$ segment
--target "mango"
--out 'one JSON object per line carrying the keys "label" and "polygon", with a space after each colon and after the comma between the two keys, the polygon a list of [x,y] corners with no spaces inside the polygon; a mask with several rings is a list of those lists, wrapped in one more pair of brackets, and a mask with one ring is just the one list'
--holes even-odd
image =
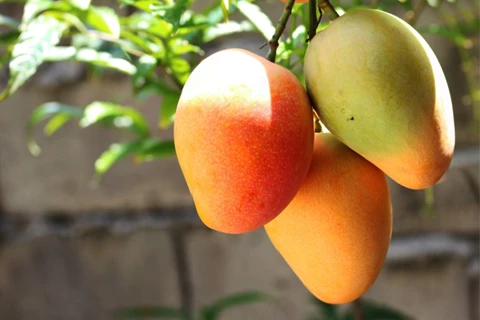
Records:
{"label": "mango", "polygon": [[305,90],[301,83],[291,71],[251,52],[241,49],[226,49],[213,54],[205,59],[193,70],[183,89],[177,107],[174,126],[174,140],[178,161],[200,218],[209,228],[225,233],[235,234],[248,232],[259,228],[277,216],[294,197],[307,173],[312,157],[314,136],[312,108]]}
{"label": "mango", "polygon": [[399,184],[411,189],[424,189],[434,184],[444,175],[450,164],[454,148],[455,138],[452,105],[448,85],[440,64],[431,48],[416,30],[402,20],[389,13],[372,9],[354,9],[335,20],[312,39],[307,49],[304,62],[306,88],[315,109],[326,127],[346,145],[373,163]]}
{"label": "mango", "polygon": [[379,169],[343,144],[330,133],[320,133],[315,135],[315,139],[312,163],[306,178],[296,196],[282,213],[264,227],[271,242],[309,291],[322,301],[332,304],[339,304],[351,302],[366,292],[375,281],[385,260],[391,237],[392,227],[392,213],[390,195],[385,174]]}

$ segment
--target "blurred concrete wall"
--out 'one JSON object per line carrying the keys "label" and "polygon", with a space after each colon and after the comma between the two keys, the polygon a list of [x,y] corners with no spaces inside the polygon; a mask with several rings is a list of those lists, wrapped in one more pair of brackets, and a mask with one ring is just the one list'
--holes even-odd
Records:
{"label": "blurred concrete wall", "polygon": [[[83,66],[72,63],[47,65],[27,86],[0,105],[0,185],[2,210],[0,224],[0,320],[112,319],[112,313],[120,307],[143,305],[180,306],[182,290],[191,288],[190,301],[196,308],[210,304],[230,293],[255,290],[271,294],[279,299],[276,303],[260,303],[227,311],[222,319],[303,319],[313,308],[308,293],[272,246],[262,230],[242,235],[226,235],[208,230],[200,224],[193,209],[193,203],[175,158],[136,165],[126,160],[115,165],[95,189],[91,184],[94,160],[112,143],[129,139],[117,132],[95,127],[83,130],[71,123],[46,140],[39,129],[36,136],[44,152],[36,159],[27,152],[25,126],[32,109],[44,102],[55,101],[81,106],[96,100],[113,100],[119,103],[138,107],[148,118],[152,129],[156,127],[161,99],[138,101],[132,98],[129,79],[114,75],[86,82]],[[465,97],[467,91],[457,52],[451,43],[432,37],[427,37],[442,63],[451,88],[456,119],[457,147],[450,170],[434,189],[435,201],[433,210],[426,210],[423,191],[412,191],[391,183],[394,213],[394,235],[387,260],[380,276],[366,297],[398,308],[420,320],[464,320],[479,319],[478,289],[479,277],[479,164],[478,131],[473,130],[473,108]],[[235,46],[266,54],[266,49],[259,49],[264,41],[255,33],[217,42],[205,49],[208,54],[220,49]],[[271,1],[264,6],[275,21],[283,7]],[[183,252],[187,255],[186,264],[174,258]],[[172,137],[170,129],[157,134],[163,137]],[[185,266],[191,277],[180,277]],[[434,19],[434,15],[427,10],[424,19]],[[183,280],[183,289],[179,285],[179,278]]]}

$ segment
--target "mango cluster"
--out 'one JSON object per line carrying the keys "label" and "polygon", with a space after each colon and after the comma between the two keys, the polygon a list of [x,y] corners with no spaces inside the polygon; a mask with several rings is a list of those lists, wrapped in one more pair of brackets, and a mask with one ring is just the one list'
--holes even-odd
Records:
{"label": "mango cluster", "polygon": [[[386,176],[409,189],[422,189],[434,185],[448,169],[453,152],[455,138],[451,100],[447,83],[440,64],[429,46],[417,32],[402,20],[386,12],[370,9],[356,9],[347,12],[314,37],[308,45],[304,61],[305,87],[290,70],[243,49],[226,49],[207,57],[195,68],[184,87],[175,115],[174,138],[178,160],[201,220],[210,228],[225,233],[240,234],[263,227],[272,243],[306,287],[318,298],[328,303],[338,304],[350,302],[364,294],[377,278],[385,259],[392,234],[392,205]],[[314,133],[314,111],[319,117],[328,132]]]}

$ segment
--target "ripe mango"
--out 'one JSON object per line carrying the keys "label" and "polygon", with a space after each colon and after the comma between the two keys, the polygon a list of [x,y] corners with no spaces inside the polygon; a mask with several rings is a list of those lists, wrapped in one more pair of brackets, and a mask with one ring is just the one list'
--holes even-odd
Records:
{"label": "ripe mango", "polygon": [[372,164],[343,144],[330,133],[320,133],[315,135],[315,141],[312,161],[308,174],[296,196],[282,213],[264,227],[272,243],[306,287],[319,299],[327,303],[336,304],[348,303],[358,298],[370,288],[380,272],[390,243],[392,227],[392,215],[390,195],[385,174]]}
{"label": "ripe mango", "polygon": [[451,99],[448,86],[442,69],[434,53],[418,32],[402,20],[386,12],[370,9],[356,9],[347,12],[314,37],[307,49],[304,64],[306,86],[315,108],[326,127],[345,144],[381,169],[396,182],[410,189],[423,189],[435,184],[448,169],[454,149],[455,137]]}
{"label": "ripe mango", "polygon": [[312,110],[305,89],[293,73],[285,68],[253,53],[240,49],[226,49],[213,54],[205,59],[194,69],[183,88],[176,112],[174,128],[174,140],[178,161],[193,199],[200,218],[209,228],[226,233],[245,233],[261,227],[279,214],[293,198],[307,173],[312,156],[314,135]]}

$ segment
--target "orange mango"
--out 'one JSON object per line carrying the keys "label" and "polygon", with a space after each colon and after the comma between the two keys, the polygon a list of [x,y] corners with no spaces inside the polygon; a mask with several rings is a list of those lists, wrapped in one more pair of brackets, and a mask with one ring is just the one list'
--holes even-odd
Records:
{"label": "orange mango", "polygon": [[455,137],[452,104],[447,82],[440,64],[431,48],[417,31],[401,19],[384,11],[369,9],[352,9],[337,19],[312,39],[307,49],[304,62],[306,86],[314,107],[325,125],[333,134],[349,147],[377,166],[399,184],[412,189],[424,189],[434,184],[444,175],[450,164],[454,149]]}
{"label": "orange mango", "polygon": [[263,226],[277,216],[294,197],[307,173],[312,156],[314,135],[312,110],[304,87],[292,72],[253,53],[242,49],[226,49],[209,56],[197,66],[188,79],[183,89],[177,108],[174,127],[174,140],[178,161],[193,199],[200,218],[210,228],[221,232],[235,234],[248,232]]}
{"label": "orange mango", "polygon": [[294,199],[282,213],[264,227],[272,243],[306,287],[319,299],[327,303],[336,304],[348,303],[358,298],[366,292],[374,282],[378,275],[384,262],[390,242],[392,229],[392,215],[390,195],[385,174],[376,167],[340,142],[331,133],[320,133],[315,135],[314,153],[308,174]]}

